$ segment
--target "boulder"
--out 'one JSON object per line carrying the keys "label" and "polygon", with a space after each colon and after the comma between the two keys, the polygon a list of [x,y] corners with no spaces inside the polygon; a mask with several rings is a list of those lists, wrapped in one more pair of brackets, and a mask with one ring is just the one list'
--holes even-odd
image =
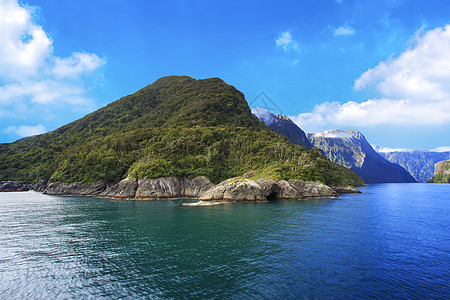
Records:
{"label": "boulder", "polygon": [[4,182],[0,182],[0,192],[4,192],[23,191],[27,191],[31,189],[32,187],[32,185],[28,184],[24,184],[20,182],[10,181],[2,181]]}
{"label": "boulder", "polygon": [[102,192],[99,195],[101,196],[117,198],[124,198],[131,199],[135,197],[136,192],[138,185],[138,181],[127,178],[115,184],[108,187]]}
{"label": "boulder", "polygon": [[280,191],[278,197],[280,199],[298,199],[303,197],[299,194],[299,193],[289,182],[284,180],[280,180],[279,182],[278,180],[278,186],[280,187]]}
{"label": "boulder", "polygon": [[181,193],[183,197],[194,198],[196,198],[203,194],[208,190],[215,186],[214,185],[214,184],[209,181],[210,180],[203,176],[198,176],[193,179],[185,179],[183,182]]}
{"label": "boulder", "polygon": [[[65,184],[61,182],[56,182],[54,183],[48,183],[43,193],[51,195],[74,195],[87,196],[91,195],[94,196],[100,194],[104,189],[105,191],[106,184],[102,182],[90,185],[85,185],[79,182],[69,184]],[[43,188],[43,185],[39,185],[38,188]]]}
{"label": "boulder", "polygon": [[180,182],[177,178],[173,177],[161,177],[163,178],[149,179],[139,179],[137,185],[136,193],[135,194],[135,198],[146,199],[155,199],[168,198],[166,199],[179,198],[181,195],[181,186]]}
{"label": "boulder", "polygon": [[261,178],[256,181],[256,182],[261,188],[263,195],[265,196],[267,200],[274,200],[278,198],[279,198],[281,189],[277,182],[273,179],[269,179]]}
{"label": "boulder", "polygon": [[307,182],[299,180],[293,180],[289,182],[289,183],[298,193],[301,198],[322,197],[334,197],[338,195],[332,188],[322,183],[318,182]]}
{"label": "boulder", "polygon": [[338,187],[333,187],[336,193],[340,194],[349,193],[362,193],[359,190],[351,186],[342,186]]}
{"label": "boulder", "polygon": [[140,199],[167,199],[190,198],[198,198],[202,194],[214,186],[206,177],[200,176],[193,179],[183,179],[179,180],[174,177],[165,177],[153,179],[142,179],[138,180],[138,186],[136,191],[135,198]]}
{"label": "boulder", "polygon": [[232,178],[227,180],[220,183],[207,191],[199,197],[199,201],[223,200],[234,201],[267,201],[267,199],[264,195],[260,186],[253,180],[242,178]]}
{"label": "boulder", "polygon": [[44,192],[47,187],[48,181],[48,180],[41,179],[38,181],[41,181],[33,186],[33,190],[37,191],[38,192]]}

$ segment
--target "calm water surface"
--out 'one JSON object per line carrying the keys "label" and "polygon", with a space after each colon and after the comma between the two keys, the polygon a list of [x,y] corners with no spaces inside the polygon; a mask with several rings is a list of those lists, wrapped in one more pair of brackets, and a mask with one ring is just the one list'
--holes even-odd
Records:
{"label": "calm water surface", "polygon": [[179,299],[191,298],[272,299],[330,299],[367,298],[450,299],[450,184],[378,184],[361,188],[363,194],[346,195],[338,199],[325,199],[305,201],[285,201],[261,204],[242,204],[199,207],[179,206],[177,201],[123,201],[111,199],[49,196],[34,192],[0,193],[0,299],[120,298]]}

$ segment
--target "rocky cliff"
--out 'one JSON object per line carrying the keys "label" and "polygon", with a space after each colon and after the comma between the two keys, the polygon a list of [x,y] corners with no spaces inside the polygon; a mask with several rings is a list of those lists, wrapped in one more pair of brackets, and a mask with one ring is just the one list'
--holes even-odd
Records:
{"label": "rocky cliff", "polygon": [[261,107],[255,107],[257,108],[252,108],[251,112],[261,121],[265,123],[270,129],[279,134],[284,136],[293,143],[304,147],[311,150],[312,146],[307,137],[304,131],[300,128],[290,119],[286,116],[282,115],[275,115],[268,110]]}
{"label": "rocky cliff", "polygon": [[421,182],[425,182],[429,181],[434,174],[435,164],[441,161],[450,159],[450,151],[441,152],[422,150],[407,151],[405,150],[390,150],[375,146],[374,149],[381,155],[386,159],[391,162],[399,165],[406,169],[417,181]]}
{"label": "rocky cliff", "polygon": [[415,182],[414,178],[404,169],[400,166],[385,160],[381,155],[376,152],[361,133],[355,130],[349,130],[345,131],[337,130],[331,130],[307,135],[312,145],[322,150],[327,157],[332,161],[348,168],[352,170],[364,179],[366,183],[403,182]]}
{"label": "rocky cliff", "polygon": [[430,180],[430,182],[435,183],[450,183],[450,160],[445,160],[447,161],[442,161],[435,164],[435,170],[434,175]]}

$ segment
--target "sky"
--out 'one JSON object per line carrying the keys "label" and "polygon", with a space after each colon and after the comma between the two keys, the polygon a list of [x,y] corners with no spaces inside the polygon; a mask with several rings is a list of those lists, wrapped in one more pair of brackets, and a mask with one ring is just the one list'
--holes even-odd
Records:
{"label": "sky", "polygon": [[392,0],[230,1],[70,0],[0,0],[0,142],[11,142],[23,137],[53,130],[122,97],[135,92],[163,76],[174,75],[187,75],[198,79],[219,77],[243,92],[250,107],[262,106],[288,116],[305,131],[314,132],[331,129],[356,129],[362,132],[370,143],[383,147],[414,149],[450,149],[450,26],[450,2],[445,0],[414,1]]}

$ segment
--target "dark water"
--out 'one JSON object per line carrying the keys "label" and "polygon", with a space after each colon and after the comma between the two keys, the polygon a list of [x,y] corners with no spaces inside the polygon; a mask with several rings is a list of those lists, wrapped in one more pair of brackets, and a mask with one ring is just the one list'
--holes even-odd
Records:
{"label": "dark water", "polygon": [[19,193],[0,193],[0,299],[120,298],[173,299],[187,298],[278,299],[382,298],[427,299],[450,299],[450,184],[379,184],[362,188],[363,194],[346,195],[338,199],[326,199],[306,201],[287,201],[265,204],[244,204],[201,207],[183,207],[172,201],[122,201],[110,199],[48,196],[33,192]]}

